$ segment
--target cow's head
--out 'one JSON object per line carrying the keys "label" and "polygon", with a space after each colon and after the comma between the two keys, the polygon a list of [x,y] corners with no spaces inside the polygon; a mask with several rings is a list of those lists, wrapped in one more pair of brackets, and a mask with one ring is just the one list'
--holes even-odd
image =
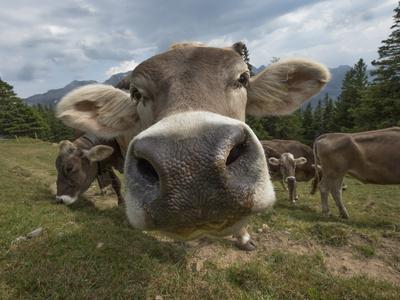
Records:
{"label": "cow's head", "polygon": [[282,178],[282,181],[287,183],[289,191],[290,199],[293,203],[295,201],[296,183],[296,176],[295,178],[296,167],[303,165],[307,162],[307,158],[303,157],[294,158],[293,153],[282,153],[279,158],[272,157],[268,158],[268,164],[279,167]]}
{"label": "cow's head", "polygon": [[62,141],[60,144],[60,149],[56,160],[57,178],[56,186],[57,184],[56,201],[68,205],[73,203],[78,199],[79,195],[86,191],[97,176],[98,167],[95,162],[103,160],[110,156],[113,152],[113,148],[105,145],[98,145],[86,150],[78,147],[70,141]]}
{"label": "cow's head", "polygon": [[239,43],[229,48],[198,47],[189,44],[175,47],[164,53],[154,56],[137,66],[130,75],[130,94],[103,84],[83,87],[67,95],[58,106],[58,115],[67,125],[108,138],[128,133],[136,135],[131,141],[126,155],[125,174],[127,191],[126,202],[128,219],[133,226],[140,229],[154,229],[166,231],[184,238],[193,238],[205,233],[217,235],[227,234],[251,214],[271,207],[275,199],[262,146],[251,129],[244,122],[246,113],[257,116],[288,114],[321,89],[329,79],[329,72],[325,67],[312,61],[293,59],[273,64],[254,77],[250,77],[248,68],[242,57]]}
{"label": "cow's head", "polygon": [[272,157],[268,158],[268,162],[270,165],[279,166],[282,177],[282,180],[286,182],[293,180],[295,180],[295,176],[296,166],[300,166],[305,164],[306,162],[307,164],[307,158],[303,157],[294,158],[293,154],[289,153],[282,153],[279,158]]}

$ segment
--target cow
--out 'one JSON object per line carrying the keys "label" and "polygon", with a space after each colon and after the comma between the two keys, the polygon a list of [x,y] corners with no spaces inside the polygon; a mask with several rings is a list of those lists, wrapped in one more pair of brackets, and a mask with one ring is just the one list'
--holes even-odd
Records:
{"label": "cow", "polygon": [[254,250],[256,246],[246,229],[246,223],[252,214],[271,208],[275,200],[275,196],[262,146],[251,129],[244,123],[246,114],[257,116],[289,114],[324,87],[331,77],[326,67],[314,61],[299,59],[280,60],[251,78],[249,69],[243,57],[245,45],[239,42],[230,47],[219,48],[187,43],[174,45],[167,51],[149,58],[137,66],[129,75],[129,93],[106,85],[89,85],[71,92],[60,101],[57,108],[57,115],[66,125],[107,138],[128,134],[134,137],[129,143],[126,156],[124,172],[126,184],[126,213],[131,226],[141,230],[158,230],[177,238],[188,240],[206,235],[223,236],[234,234],[237,238],[236,246],[244,250]]}
{"label": "cow", "polygon": [[[288,190],[289,194],[289,200],[294,203],[298,200],[298,196],[296,193],[296,181],[308,181],[314,178],[315,174],[313,151],[310,147],[295,140],[283,140],[275,139],[273,140],[262,140],[261,143],[267,158],[268,165],[272,178],[276,180],[280,180],[284,189]],[[313,186],[312,191],[316,188],[314,179],[312,186]]]}
{"label": "cow", "polygon": [[57,178],[56,184],[57,188],[56,197],[56,202],[69,205],[75,202],[81,194],[85,192],[96,178],[101,189],[109,185],[111,185],[117,196],[119,205],[123,203],[123,198],[121,194],[121,184],[119,179],[114,172],[113,168],[122,173],[123,169],[124,160],[118,144],[114,139],[106,141],[102,140],[90,134],[84,134],[72,142],[67,140],[59,142],[59,153],[56,160]]}
{"label": "cow", "polygon": [[341,217],[346,219],[350,217],[342,201],[342,188],[343,177],[348,174],[362,182],[368,184],[400,184],[400,169],[399,165],[400,157],[400,127],[392,127],[392,128],[356,133],[332,133],[322,135],[315,140],[313,150],[315,159],[321,167],[323,175],[322,179],[320,180],[317,173],[316,179],[319,186],[323,215],[329,215],[328,197],[330,192],[334,200],[339,211]]}

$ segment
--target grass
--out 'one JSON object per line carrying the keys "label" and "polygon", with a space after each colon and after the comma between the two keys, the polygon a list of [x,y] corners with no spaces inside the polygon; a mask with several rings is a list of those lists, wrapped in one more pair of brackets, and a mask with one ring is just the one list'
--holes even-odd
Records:
{"label": "grass", "polygon": [[[55,172],[54,165],[57,148],[48,143],[20,139],[19,141],[0,141],[0,299],[155,299],[157,295],[167,299],[209,299],[398,299],[400,292],[400,260],[399,256],[400,240],[400,186],[363,185],[351,179],[346,179],[347,189],[344,195],[344,201],[351,219],[344,221],[337,217],[323,217],[320,212],[319,196],[308,196],[309,184],[299,184],[298,190],[300,197],[298,204],[292,206],[286,198],[286,194],[277,183],[278,202],[273,212],[254,216],[250,228],[259,245],[258,250],[250,255],[234,250],[230,241],[222,240],[210,241],[208,246],[194,248],[179,242],[175,242],[129,228],[123,210],[113,205],[106,205],[100,196],[95,202],[91,193],[70,207],[55,204],[47,186],[54,181]],[[363,273],[353,273],[342,276],[330,267],[331,258],[340,253],[350,253],[350,263],[372,263],[377,259],[383,266],[380,270],[393,276],[374,276],[367,271]],[[16,238],[39,227],[43,227],[43,234],[25,241],[13,242]],[[190,264],[200,260],[204,263],[201,270],[193,270]],[[269,225],[268,233],[255,233],[265,223]],[[337,216],[337,211],[330,200],[332,212]],[[207,256],[201,253],[209,248]],[[225,258],[228,262],[221,264]]]}

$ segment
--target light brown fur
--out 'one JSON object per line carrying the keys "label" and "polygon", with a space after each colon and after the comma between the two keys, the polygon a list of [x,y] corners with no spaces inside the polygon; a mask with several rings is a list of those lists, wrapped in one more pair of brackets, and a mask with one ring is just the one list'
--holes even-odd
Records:
{"label": "light brown fur", "polygon": [[320,189],[322,208],[323,214],[329,214],[328,197],[329,193],[331,193],[342,217],[348,218],[348,213],[342,202],[342,187],[343,177],[348,174],[364,183],[381,184],[400,184],[400,170],[399,166],[400,158],[400,126],[390,128],[372,131],[356,133],[336,133],[326,134],[318,137],[314,143],[314,153],[316,162],[321,166],[323,175],[320,185]]}

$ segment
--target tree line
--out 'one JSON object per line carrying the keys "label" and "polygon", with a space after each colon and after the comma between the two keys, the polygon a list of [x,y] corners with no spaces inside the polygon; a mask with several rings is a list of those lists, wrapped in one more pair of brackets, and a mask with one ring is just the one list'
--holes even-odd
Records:
{"label": "tree line", "polygon": [[53,109],[50,107],[44,107],[40,105],[32,107],[30,106],[20,98],[16,96],[12,86],[6,82],[0,79],[0,137],[8,138],[23,137],[31,137],[53,142],[58,142],[64,139],[69,139],[73,137],[73,130],[67,127],[60,121],[56,118]]}
{"label": "tree line", "polygon": [[326,94],[319,100],[317,105],[313,108],[310,103],[305,107],[288,116],[257,119],[249,117],[246,121],[254,130],[260,139],[295,139],[311,145],[315,138],[324,133],[337,132],[357,132],[385,128],[393,126],[400,126],[400,2],[394,10],[394,23],[391,27],[392,31],[388,38],[382,41],[382,45],[378,50],[378,59],[371,62],[374,69],[368,73],[365,61],[361,59],[346,73],[342,83],[341,92],[336,102]]}
{"label": "tree line", "polygon": [[[342,83],[341,93],[335,102],[327,93],[319,100],[317,105],[313,107],[309,104],[290,115],[280,117],[274,116],[259,119],[248,117],[246,121],[260,139],[295,139],[311,145],[315,138],[322,134],[332,132],[356,132],[384,128],[392,126],[400,126],[400,2],[394,10],[394,23],[391,27],[392,31],[388,38],[382,41],[382,45],[378,50],[378,59],[371,62],[374,69],[369,74],[366,63],[361,59],[346,73]],[[0,136],[7,137],[23,136],[34,137],[54,142],[73,137],[73,131],[65,126],[55,117],[53,109],[49,107],[38,106],[32,107],[16,96],[12,86],[0,79]],[[244,56],[247,63],[249,54],[246,48]],[[274,63],[279,59],[274,58]]]}

